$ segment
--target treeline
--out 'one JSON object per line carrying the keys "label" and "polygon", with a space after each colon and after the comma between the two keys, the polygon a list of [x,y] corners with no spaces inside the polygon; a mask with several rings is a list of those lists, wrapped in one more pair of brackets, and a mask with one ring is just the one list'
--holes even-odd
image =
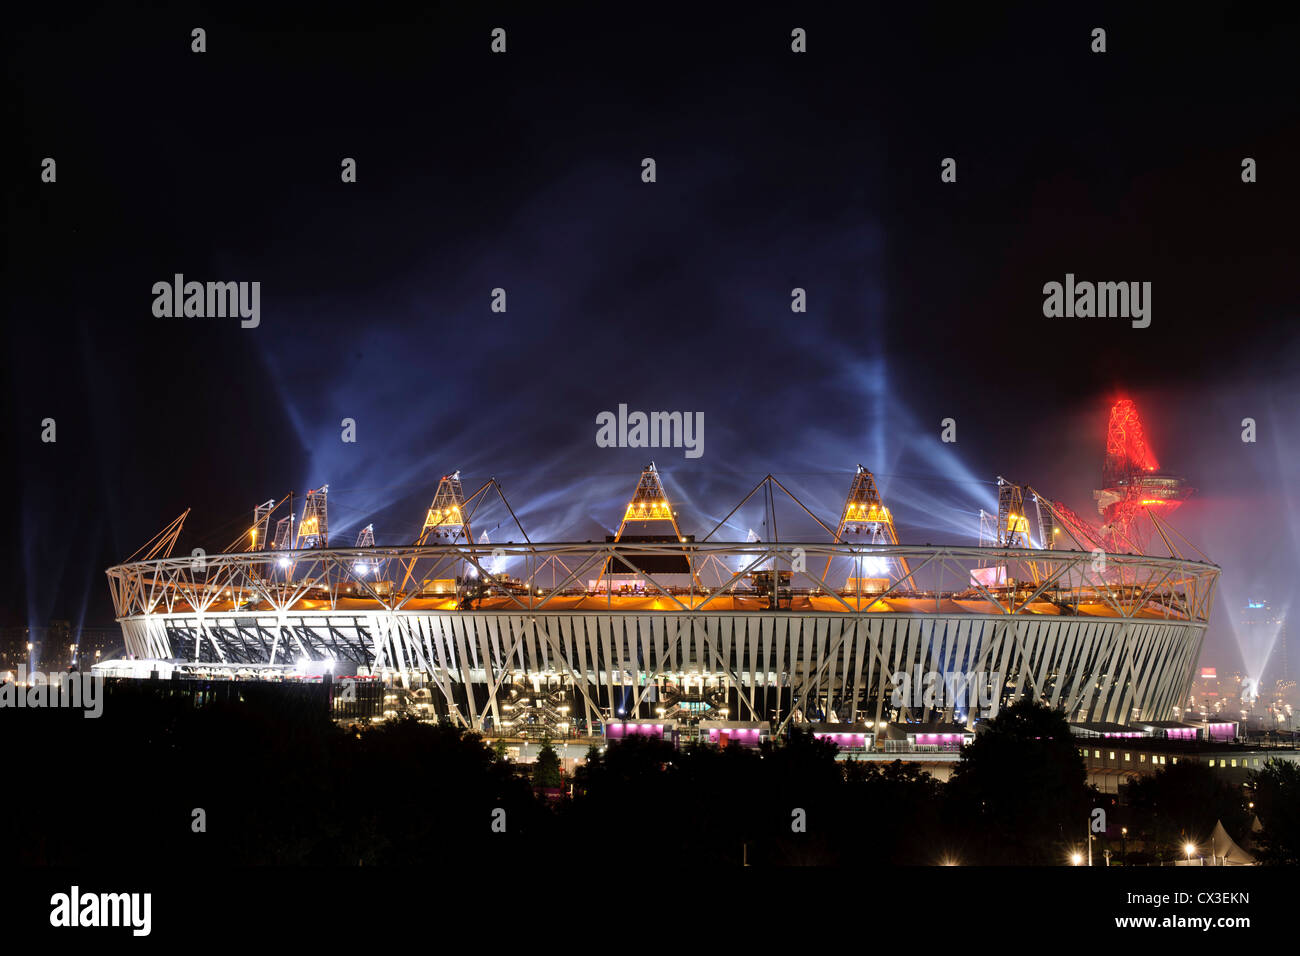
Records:
{"label": "treeline", "polygon": [[476,735],[449,726],[403,721],[350,730],[321,719],[318,709],[269,698],[195,706],[188,698],[117,692],[101,718],[89,721],[72,711],[0,711],[10,767],[2,800],[10,826],[2,849],[7,862],[34,865],[185,865],[267,864],[428,866],[453,877],[458,863],[603,860],[599,871],[631,874],[645,864],[734,865],[986,864],[1059,865],[1085,845],[1092,809],[1101,806],[1112,819],[1093,847],[1120,855],[1119,818],[1128,821],[1127,855],[1174,858],[1189,834],[1207,838],[1217,818],[1235,835],[1249,831],[1251,799],[1266,827],[1258,849],[1275,862],[1295,861],[1298,792],[1293,770],[1271,765],[1248,794],[1223,784],[1203,768],[1185,762],[1137,785],[1125,807],[1089,788],[1077,745],[1061,715],[1026,701],[1004,711],[979,734],[949,782],[942,784],[913,765],[837,760],[834,747],[802,733],[755,750],[696,746],[677,750],[663,741],[636,737],[593,752],[555,800],[558,767],[549,753],[534,780]]}

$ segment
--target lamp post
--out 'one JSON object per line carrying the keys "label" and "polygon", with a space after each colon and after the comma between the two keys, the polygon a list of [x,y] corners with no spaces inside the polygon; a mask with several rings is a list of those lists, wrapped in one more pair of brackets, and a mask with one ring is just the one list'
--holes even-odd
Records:
{"label": "lamp post", "polygon": [[1187,859],[1187,863],[1190,867],[1190,862],[1192,854],[1196,849],[1194,844],[1188,842],[1184,847]]}
{"label": "lamp post", "polygon": [[1127,827],[1121,827],[1122,843],[1122,856],[1121,865],[1127,865],[1126,858]]}

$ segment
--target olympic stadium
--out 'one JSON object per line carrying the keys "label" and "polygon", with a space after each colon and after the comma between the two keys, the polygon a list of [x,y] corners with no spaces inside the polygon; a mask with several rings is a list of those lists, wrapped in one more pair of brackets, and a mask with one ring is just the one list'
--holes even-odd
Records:
{"label": "olympic stadium", "polygon": [[[253,679],[364,675],[424,693],[433,713],[475,730],[504,734],[520,720],[589,735],[612,723],[723,720],[764,723],[778,734],[792,721],[884,726],[885,720],[966,725],[1026,696],[1063,709],[1072,722],[1108,724],[1171,720],[1186,699],[1210,614],[1220,569],[1202,556],[1187,557],[1152,496],[1152,482],[1131,483],[1148,501],[1132,514],[1147,517],[1169,554],[1155,557],[1136,547],[1134,524],[1098,528],[1031,488],[999,479],[998,515],[989,514],[979,546],[904,545],[870,471],[858,466],[837,522],[823,521],[769,474],[731,512],[759,496],[773,509],[778,499],[820,531],[820,540],[718,540],[727,518],[703,535],[686,534],[653,463],[642,471],[615,534],[596,542],[534,543],[515,519],[521,541],[490,543],[472,529],[477,508],[494,495],[515,515],[495,479],[466,497],[458,473],[442,478],[415,543],[376,546],[370,526],[347,548],[329,540],[328,486],[309,492],[300,514],[271,500],[257,507],[239,543],[218,554],[171,555],[186,516],[178,517],[133,558],[106,571],[130,660],[98,665],[112,675],[145,672]],[[957,675],[971,694],[915,694],[904,688],[931,684]]]}

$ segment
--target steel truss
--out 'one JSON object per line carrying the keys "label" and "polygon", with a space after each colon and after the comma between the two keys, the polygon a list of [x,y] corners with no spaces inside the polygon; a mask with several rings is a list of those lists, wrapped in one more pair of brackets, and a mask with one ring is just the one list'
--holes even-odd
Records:
{"label": "steel truss", "polygon": [[[694,688],[725,698],[734,717],[785,723],[795,715],[834,714],[849,721],[938,716],[971,720],[976,714],[957,703],[893,706],[894,674],[999,674],[998,706],[1026,695],[1063,708],[1076,720],[1168,719],[1185,699],[1208,621],[1219,571],[1213,564],[1177,558],[1057,550],[805,542],[684,542],[677,545],[697,574],[640,575],[645,593],[629,595],[587,591],[584,575],[610,565],[639,569],[638,559],[675,549],[666,543],[529,543],[496,545],[506,559],[493,563],[475,543],[250,552],[134,561],[108,569],[110,586],[129,652],[138,657],[255,664],[342,661],[391,678],[432,684],[444,714],[473,729],[504,727],[501,703],[512,688],[532,686],[539,694],[567,695],[574,716],[590,727],[608,720],[671,713]],[[877,594],[853,593],[818,573],[828,559],[876,557],[910,570]],[[763,566],[790,573],[790,586],[779,591],[756,588],[751,574]],[[970,572],[991,560],[1007,567],[1006,586],[983,587]],[[455,594],[432,593],[421,582],[458,581]]]}

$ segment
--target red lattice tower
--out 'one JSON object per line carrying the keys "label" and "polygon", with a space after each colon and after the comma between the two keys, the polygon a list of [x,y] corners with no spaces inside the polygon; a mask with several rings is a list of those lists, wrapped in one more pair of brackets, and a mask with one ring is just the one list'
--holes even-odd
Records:
{"label": "red lattice tower", "polygon": [[1108,425],[1106,458],[1103,470],[1103,487],[1094,493],[1104,524],[1104,529],[1116,544],[1125,544],[1125,551],[1135,543],[1140,548],[1150,532],[1141,533],[1137,527],[1138,519],[1147,511],[1163,518],[1173,512],[1191,492],[1180,477],[1159,473],[1159,463],[1147,442],[1135,402],[1122,398],[1112,406]]}

